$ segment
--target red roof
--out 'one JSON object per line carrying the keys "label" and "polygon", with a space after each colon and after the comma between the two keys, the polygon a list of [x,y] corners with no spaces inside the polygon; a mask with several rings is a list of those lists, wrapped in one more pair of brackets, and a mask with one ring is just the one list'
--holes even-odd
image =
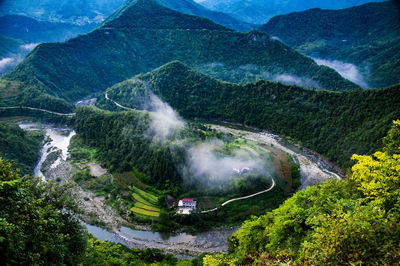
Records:
{"label": "red roof", "polygon": [[193,199],[191,198],[184,198],[183,197],[182,202],[191,203],[193,202]]}

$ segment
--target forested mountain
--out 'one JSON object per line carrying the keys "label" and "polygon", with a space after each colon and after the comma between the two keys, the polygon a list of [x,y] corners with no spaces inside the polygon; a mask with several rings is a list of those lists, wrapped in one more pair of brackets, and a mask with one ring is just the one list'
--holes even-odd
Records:
{"label": "forested mountain", "polygon": [[2,0],[0,3],[0,15],[13,14],[31,17],[42,20],[51,21],[72,23],[80,25],[101,23],[104,19],[117,9],[125,0],[115,0],[111,1],[107,0],[59,0],[55,1],[51,0]]}
{"label": "forested mountain", "polygon": [[37,43],[44,42],[54,42],[63,41],[70,38],[75,37],[76,35],[88,32],[93,26],[79,26],[71,24],[62,23],[58,23],[43,21],[39,21],[28,17],[17,15],[8,15],[0,17],[0,34],[11,38],[23,40],[29,42]]}
{"label": "forested mountain", "polygon": [[[170,61],[178,59],[205,72],[226,80],[241,81],[254,80],[258,78],[275,79],[289,76],[288,82],[299,80],[313,87],[334,90],[344,90],[360,88],[358,86],[342,78],[338,73],[327,67],[317,65],[313,60],[298,53],[278,41],[272,40],[267,34],[254,31],[247,33],[238,33],[205,19],[177,12],[162,6],[153,0],[137,0],[131,2],[111,16],[101,27],[86,35],[80,36],[63,43],[42,44],[35,48],[25,60],[11,72],[2,78],[19,87],[15,100],[20,104],[33,106],[44,105],[37,98],[45,98],[51,102],[48,107],[67,112],[73,108],[69,103],[96,91],[101,91],[114,84],[131,77],[136,74],[150,71]],[[57,105],[53,102],[58,98]]]}
{"label": "forested mountain", "polygon": [[36,132],[31,132],[22,130],[16,125],[8,124],[0,122],[0,157],[10,160],[14,161],[14,165],[19,168],[22,174],[31,174],[38,159],[40,147],[42,143],[43,137],[40,133]]}
{"label": "forested mountain", "polygon": [[[122,0],[87,0],[79,1],[75,0],[71,1],[57,0],[59,1],[39,0],[28,1],[24,0],[3,0],[0,4],[0,15],[21,15],[30,17],[45,21],[51,21],[69,23],[80,25],[90,25],[93,27],[101,23],[124,3],[130,1]],[[247,31],[254,28],[253,24],[243,22],[225,13],[210,10],[198,4],[192,0],[156,0],[169,8],[185,13],[208,18],[218,23],[240,31]]]}
{"label": "forested mountain", "polygon": [[[240,85],[218,81],[191,69],[179,62],[172,62],[147,74],[139,75],[132,79],[118,84],[107,90],[109,97],[123,105],[134,108],[139,108],[132,99],[137,99],[137,94],[144,98],[146,89],[143,84],[147,84],[153,92],[166,101],[184,117],[192,119],[196,118],[226,120],[234,121],[248,125],[271,130],[277,133],[289,136],[301,142],[305,146],[324,154],[344,167],[349,167],[351,155],[355,153],[371,153],[381,147],[383,138],[390,126],[392,120],[400,117],[400,86],[398,85],[389,88],[364,91],[358,90],[347,92],[340,92],[318,91],[263,81],[244,85]],[[134,82],[141,79],[147,83]]]}
{"label": "forested mountain", "polygon": [[372,3],[341,10],[329,10],[313,9],[302,12],[279,16],[273,18],[259,29],[279,38],[288,45],[305,54],[315,57],[340,60],[358,65],[366,77],[366,81],[373,87],[384,87],[400,82],[400,6],[395,0],[381,3]]}
{"label": "forested mountain", "polygon": [[[367,2],[373,2],[368,0],[321,0],[323,1],[315,0],[310,0],[306,1],[298,0],[290,0],[286,1],[276,0],[205,0],[194,0],[199,3],[210,9],[230,14],[233,16],[250,23],[261,24],[265,23],[272,17],[277,15],[286,14],[296,11],[301,11],[313,8],[336,9],[340,9],[363,4]],[[383,0],[376,0],[375,3]]]}

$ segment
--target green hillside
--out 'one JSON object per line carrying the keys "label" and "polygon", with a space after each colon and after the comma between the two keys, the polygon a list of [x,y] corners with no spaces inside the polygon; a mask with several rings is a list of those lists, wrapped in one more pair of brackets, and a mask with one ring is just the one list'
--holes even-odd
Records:
{"label": "green hillside", "polygon": [[[348,92],[340,92],[318,91],[263,81],[244,85],[240,85],[218,81],[191,69],[179,62],[172,62],[147,74],[139,75],[132,79],[118,84],[107,90],[109,97],[122,105],[134,108],[141,108],[141,104],[146,101],[147,85],[156,94],[166,101],[183,116],[190,119],[196,118],[226,120],[234,121],[248,125],[271,130],[298,140],[305,146],[325,155],[347,168],[350,164],[349,160],[353,153],[371,153],[382,145],[381,140],[389,128],[392,121],[400,116],[400,86],[398,85],[389,88],[365,91],[359,90]],[[135,82],[141,80],[147,83]]]}
{"label": "green hillside", "polygon": [[203,261],[205,266],[220,265],[369,265],[395,265],[399,263],[400,223],[400,215],[399,211],[400,201],[398,195],[400,191],[400,173],[399,169],[400,159],[400,120],[396,120],[385,139],[385,145],[384,152],[375,152],[373,156],[356,155],[352,158],[356,163],[349,174],[347,180],[331,180],[317,186],[310,187],[305,190],[298,191],[295,195],[286,201],[277,209],[262,216],[253,218],[243,223],[242,227],[229,240],[229,254],[220,254],[212,256],[206,256]]}
{"label": "green hillside", "polygon": [[17,125],[8,124],[0,122],[0,157],[13,161],[15,166],[20,169],[21,174],[32,174],[35,165],[39,157],[39,153],[40,147],[42,143],[43,137],[40,133],[35,132],[31,132],[20,129]]}
{"label": "green hillside", "polygon": [[[42,44],[35,48],[27,58],[3,79],[21,82],[21,93],[20,98],[31,99],[31,106],[38,105],[37,97],[44,97],[43,94],[63,99],[69,102],[75,101],[91,93],[101,91],[136,74],[150,71],[170,61],[178,59],[205,72],[211,72],[215,76],[226,80],[243,81],[254,80],[261,77],[272,78],[276,75],[287,74],[311,80],[320,87],[333,90],[345,90],[358,88],[358,86],[342,78],[338,73],[327,67],[319,66],[310,59],[296,52],[278,41],[271,40],[267,34],[254,31],[247,33],[238,33],[205,19],[180,13],[166,8],[151,0],[138,0],[132,2],[117,12],[101,27],[90,33],[62,43],[50,43]],[[69,110],[72,106],[58,104],[57,109]]]}
{"label": "green hillside", "polygon": [[259,29],[277,37],[296,50],[311,56],[332,59],[337,59],[356,64],[362,68],[363,72],[367,77],[367,82],[374,87],[384,87],[400,82],[400,7],[396,1],[388,1],[380,3],[371,3],[360,6],[339,10],[329,10],[313,9],[274,17]]}

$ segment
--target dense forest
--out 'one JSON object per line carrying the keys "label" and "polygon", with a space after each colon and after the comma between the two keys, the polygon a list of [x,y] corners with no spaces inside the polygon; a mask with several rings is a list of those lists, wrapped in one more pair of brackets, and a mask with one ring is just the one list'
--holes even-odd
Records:
{"label": "dense forest", "polygon": [[[19,83],[19,93],[17,99],[12,86],[5,87],[13,101],[36,107],[46,99],[48,109],[70,111],[72,107],[61,101],[74,102],[92,93],[101,91],[136,74],[146,72],[176,59],[181,60],[194,67],[218,77],[237,82],[263,78],[272,79],[280,75],[291,75],[311,81],[313,87],[334,90],[347,90],[360,88],[358,86],[343,78],[336,71],[324,66],[319,66],[311,59],[298,53],[280,42],[271,39],[269,35],[261,32],[238,33],[206,19],[180,13],[166,8],[151,0],[133,1],[110,17],[101,27],[86,35],[79,36],[64,43],[46,43],[38,46],[12,71],[2,78],[2,82],[13,81]],[[247,74],[255,72],[248,79]],[[214,68],[216,64],[223,68]]]}
{"label": "dense forest", "polygon": [[380,3],[370,3],[360,6],[339,10],[327,10],[315,9],[284,15],[276,16],[259,29],[278,37],[284,42],[301,53],[316,57],[340,60],[358,65],[367,78],[367,82],[373,87],[386,87],[400,82],[400,47],[399,43],[400,29],[400,7],[398,1],[387,1]]}
{"label": "dense forest", "polygon": [[333,180],[298,192],[277,209],[264,215],[245,222],[239,230],[230,238],[230,254],[223,254],[215,256],[205,256],[204,265],[226,265],[292,263],[298,264],[333,265],[355,264],[392,265],[399,263],[400,223],[400,201],[398,196],[400,185],[400,121],[396,120],[385,140],[384,152],[375,152],[372,156],[360,155],[355,155],[351,158],[357,163],[352,167],[352,172],[345,181]]}
{"label": "dense forest", "polygon": [[20,169],[21,174],[31,174],[39,156],[39,152],[43,139],[43,135],[38,132],[26,131],[18,127],[18,125],[8,124],[0,122],[0,157],[2,157],[13,161],[16,166]]}
{"label": "dense forest", "polygon": [[75,129],[84,144],[98,148],[98,156],[102,163],[112,172],[121,172],[130,170],[134,167],[147,175],[151,176],[151,183],[155,188],[177,191],[180,189],[181,179],[177,166],[182,163],[178,160],[184,160],[184,156],[178,156],[179,151],[172,151],[169,146],[153,144],[149,138],[146,138],[146,132],[149,126],[150,120],[149,115],[145,112],[133,112],[116,113],[101,111],[92,108],[82,107],[77,109],[75,124]]}
{"label": "dense forest", "polygon": [[[123,105],[134,108],[139,107],[134,105],[135,101],[130,101],[135,94],[145,91],[143,83],[179,112],[183,116],[190,119],[200,118],[207,119],[229,120],[260,128],[267,129],[294,139],[307,147],[325,155],[343,167],[351,166],[350,159],[353,153],[370,154],[382,146],[382,139],[390,127],[391,121],[400,116],[400,89],[398,85],[384,89],[372,90],[358,90],[347,92],[334,92],[313,90],[263,81],[244,85],[240,85],[218,81],[191,69],[179,62],[172,62],[150,73],[137,76],[130,81],[124,82],[109,89],[108,92],[111,98]],[[145,82],[134,82],[139,79]]]}

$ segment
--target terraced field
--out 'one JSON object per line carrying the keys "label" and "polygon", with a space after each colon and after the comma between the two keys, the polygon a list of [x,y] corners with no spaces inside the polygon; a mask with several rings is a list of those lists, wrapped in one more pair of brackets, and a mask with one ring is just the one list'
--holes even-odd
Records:
{"label": "terraced field", "polygon": [[131,187],[133,191],[132,195],[135,201],[134,206],[134,207],[130,210],[136,214],[142,215],[146,216],[157,217],[159,216],[160,210],[157,206],[157,197],[150,193],[140,189],[139,188],[132,185]]}
{"label": "terraced field", "polygon": [[158,197],[151,192],[147,191],[148,186],[142,183],[137,179],[135,177],[135,172],[125,172],[127,173],[118,174],[114,176],[116,181],[123,190],[131,194],[134,200],[134,205],[130,210],[136,215],[142,218],[147,219],[153,219],[159,217],[160,209],[158,205]]}

